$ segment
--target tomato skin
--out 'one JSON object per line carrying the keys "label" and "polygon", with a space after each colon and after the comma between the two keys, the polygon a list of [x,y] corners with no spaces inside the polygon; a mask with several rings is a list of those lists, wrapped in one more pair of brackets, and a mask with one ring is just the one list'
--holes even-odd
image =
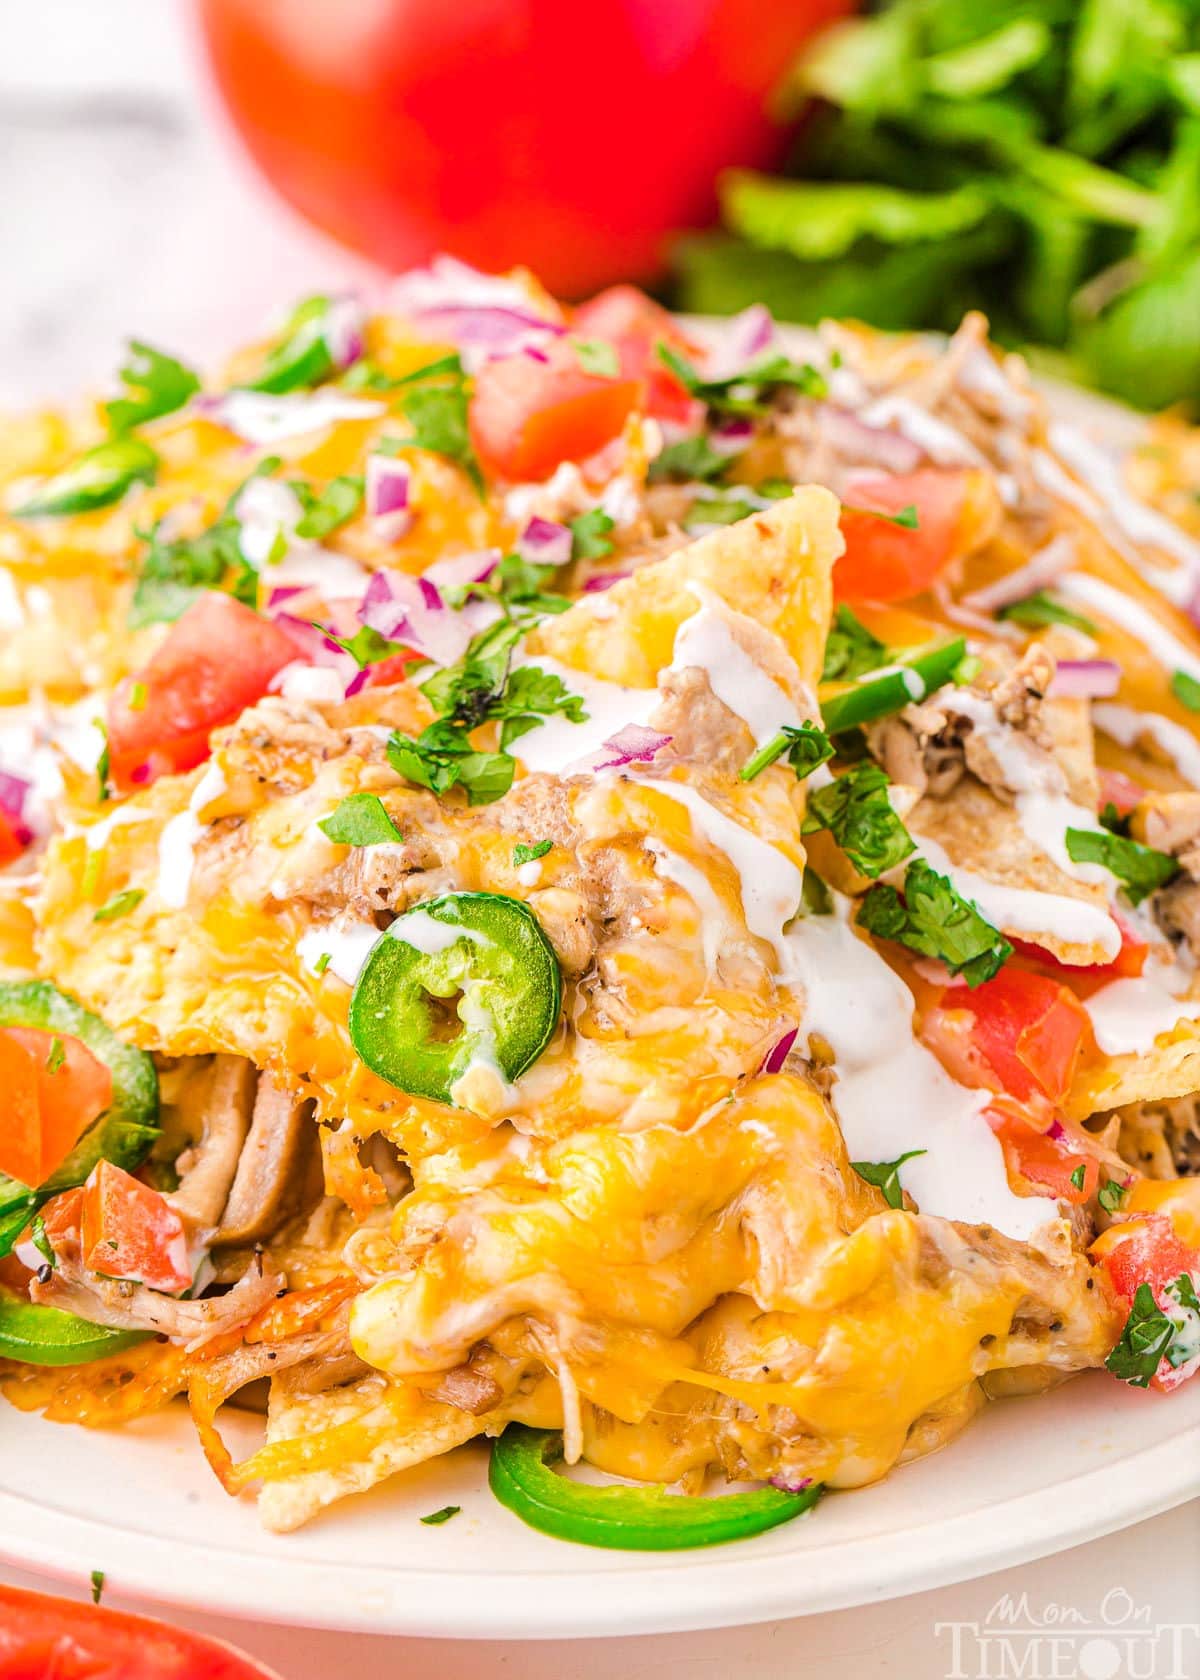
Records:
{"label": "tomato skin", "polygon": [[0,869],[16,860],[26,848],[27,841],[22,839],[15,824],[4,811],[0,809]]}
{"label": "tomato skin", "polygon": [[[83,1131],[112,1102],[112,1072],[76,1037],[23,1027],[0,1028],[0,1078],[4,1081],[6,1116],[0,1143],[0,1169],[32,1187],[43,1183],[63,1161]],[[52,1072],[48,1066],[56,1040],[61,1047],[61,1064]],[[24,1059],[19,1067],[14,1052]]]}
{"label": "tomato skin", "polygon": [[[997,513],[996,492],[987,474],[973,469],[944,469],[929,467],[909,473],[857,479],[841,510],[840,526],[847,548],[833,569],[835,599],[895,602],[922,592],[956,558],[978,544]],[[890,517],[914,506],[918,519],[915,529],[896,524]]]}
{"label": "tomato skin", "polygon": [[576,309],[572,329],[579,338],[604,340],[615,345],[623,377],[639,380],[644,386],[642,404],[649,415],[693,430],[700,428],[705,416],[705,405],[693,397],[657,353],[659,343],[666,343],[690,359],[697,349],[681,332],[673,316],[637,288],[629,285],[614,285]]}
{"label": "tomato skin", "polygon": [[186,1233],[181,1215],[171,1206],[164,1196],[105,1159],[97,1163],[84,1188],[81,1219],[81,1250],[85,1266],[104,1275],[137,1282],[167,1293],[176,1293],[191,1286],[192,1276]]}
{"label": "tomato skin", "polygon": [[545,480],[563,461],[582,461],[618,436],[642,397],[642,387],[636,379],[605,377],[584,372],[573,344],[566,340],[548,347],[545,362],[520,354],[486,362],[476,377],[468,414],[472,443],[484,469],[509,482]]}
{"label": "tomato skin", "polygon": [[0,1680],[279,1680],[275,1675],[229,1645],[173,1627],[160,1621],[0,1584]]}
{"label": "tomato skin", "polygon": [[[1015,1111],[997,1106],[986,1111],[986,1119],[1003,1146],[1010,1173],[1018,1173],[1043,1190],[1074,1205],[1084,1205],[1097,1192],[1099,1178],[1099,1162],[1089,1151],[1086,1140],[1058,1119],[1047,1132],[1040,1130]],[[1083,1167],[1082,1183],[1076,1184],[1071,1177]]]}
{"label": "tomato skin", "polygon": [[716,214],[715,181],[727,166],[768,168],[781,159],[789,135],[767,112],[768,97],[812,31],[852,8],[842,0],[592,0],[586,7],[557,0],[458,0],[450,7],[414,0],[201,0],[200,19],[217,85],[254,160],[284,197],[336,238],[396,273],[444,249],[487,270],[527,263],[553,291],[576,298],[621,278],[649,279],[663,270],[670,234],[712,224]]}
{"label": "tomato skin", "polygon": [[[1051,978],[1007,965],[996,977],[971,991],[964,983],[947,988],[930,1017],[928,1036],[937,1048],[940,1015],[964,1012],[972,1016],[968,1043],[976,1059],[974,1073],[990,1070],[1001,1090],[1019,1101],[1043,1099],[1059,1104],[1067,1092],[1089,1022],[1085,1010],[1071,991]],[[991,1079],[974,1077],[967,1082],[993,1084]]]}
{"label": "tomato skin", "polygon": [[[210,592],[201,595],[179,619],[143,669],[121,682],[109,701],[108,715],[110,775],[123,792],[156,779],[161,774],[191,770],[209,756],[211,731],[232,720],[266,693],[270,682],[280,669],[299,658],[296,644],[280,628],[228,595]],[[144,688],[144,703],[136,710],[129,705],[135,683]]]}

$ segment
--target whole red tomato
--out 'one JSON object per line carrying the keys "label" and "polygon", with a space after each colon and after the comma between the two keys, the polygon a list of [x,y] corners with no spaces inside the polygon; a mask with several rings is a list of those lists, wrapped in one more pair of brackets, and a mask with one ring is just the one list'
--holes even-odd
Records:
{"label": "whole red tomato", "polygon": [[667,233],[713,220],[715,176],[726,166],[768,167],[777,161],[787,135],[765,115],[766,97],[808,34],[852,7],[852,0],[199,0],[201,20],[218,83],[251,154],[282,195],[327,231],[391,269],[405,269],[444,249],[489,270],[525,263],[564,296],[580,296],[619,278],[648,279],[660,269]]}

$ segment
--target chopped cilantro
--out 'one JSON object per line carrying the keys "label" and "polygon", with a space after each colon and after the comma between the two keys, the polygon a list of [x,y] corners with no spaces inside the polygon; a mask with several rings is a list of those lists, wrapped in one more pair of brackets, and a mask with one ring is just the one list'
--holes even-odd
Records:
{"label": "chopped cilantro", "polygon": [[1172,675],[1170,685],[1172,693],[1191,712],[1200,712],[1200,682],[1182,670],[1177,670]]}
{"label": "chopped cilantro", "polygon": [[615,526],[612,517],[598,507],[589,510],[567,521],[572,534],[572,560],[601,558],[613,553],[614,544],[607,538]]}
{"label": "chopped cilantro", "polygon": [[468,425],[468,397],[460,363],[454,358],[458,370],[447,369],[453,376],[445,382],[434,382],[433,365],[422,372],[422,381],[407,392],[401,401],[401,410],[412,429],[412,436],[403,445],[441,455],[459,464],[480,494],[484,492],[483,476],[470,439]]}
{"label": "chopped cilantro", "polygon": [[544,587],[556,577],[557,567],[525,560],[520,554],[510,553],[502,558],[485,587],[473,586],[464,593],[490,594],[505,608],[517,607],[534,614],[557,614],[567,610],[571,604],[570,598]]}
{"label": "chopped cilantro", "polygon": [[164,542],[161,538],[161,522],[150,531],[137,533],[149,544],[142,561],[127,621],[131,630],[178,619],[202,592],[223,589],[247,606],[257,605],[258,575],[240,548],[240,524],[235,511],[237,500],[252,479],[273,474],[281,464],[278,456],[265,457],[231,494],[216,522],[195,536]]}
{"label": "chopped cilantro", "polygon": [[1135,1387],[1146,1388],[1164,1359],[1172,1369],[1176,1369],[1200,1352],[1200,1305],[1192,1277],[1185,1272],[1164,1287],[1163,1292],[1180,1310],[1177,1314],[1156,1301],[1148,1283],[1139,1284],[1119,1341],[1105,1361],[1106,1368],[1114,1375]]}
{"label": "chopped cilantro", "polygon": [[514,867],[519,867],[527,863],[537,861],[549,853],[553,845],[551,840],[547,839],[531,844],[520,842],[516,843],[513,850],[512,859]]}
{"label": "chopped cilantro", "polygon": [[57,1072],[65,1063],[65,1049],[62,1038],[56,1035],[52,1040],[45,1064],[45,1070],[50,1073]]}
{"label": "chopped cilantro", "polygon": [[706,491],[697,495],[683,519],[684,528],[690,531],[706,526],[726,526],[750,517],[772,501],[784,499],[793,493],[793,486],[786,481],[769,480],[753,489],[746,487],[732,487],[721,493]]}
{"label": "chopped cilantro", "polygon": [[925,860],[917,858],[907,867],[902,897],[892,886],[877,882],[866,894],[858,910],[857,924],[878,937],[895,941],[920,954],[939,960],[973,988],[994,977],[1013,950],[1002,934],[986,921],[973,904],[960,896],[947,878],[937,873]]}
{"label": "chopped cilantro", "polygon": [[335,477],[318,494],[304,481],[291,481],[291,487],[300,499],[304,511],[295,528],[295,536],[305,539],[322,540],[357,513],[362,503],[365,485],[363,476],[355,474],[342,474]]}
{"label": "chopped cilantro", "polygon": [[1127,836],[1129,832],[1130,820],[1128,815],[1122,817],[1113,801],[1107,801],[1099,813],[1099,821],[1103,827],[1112,833],[1121,836]]}
{"label": "chopped cilantro", "polygon": [[856,869],[872,879],[897,865],[914,850],[913,841],[889,801],[887,775],[873,762],[863,761],[811,795],[803,825],[804,834],[827,829]]}
{"label": "chopped cilantro", "polygon": [[1065,835],[1066,850],[1072,861],[1096,863],[1113,873],[1121,882],[1124,891],[1131,904],[1137,905],[1147,896],[1166,884],[1178,874],[1180,866],[1177,859],[1126,837],[1108,832],[1067,828]]}
{"label": "chopped cilantro", "polygon": [[435,721],[414,740],[394,732],[387,745],[388,761],[401,776],[440,795],[457,785],[463,788],[471,805],[488,804],[503,796],[511,787],[516,761],[506,752],[480,752],[471,747],[464,730]]}
{"label": "chopped cilantro", "polygon": [[827,639],[821,682],[848,681],[877,669],[888,662],[887,646],[867,629],[848,606],[838,605]]}
{"label": "chopped cilantro", "polygon": [[583,372],[599,377],[616,378],[620,375],[620,362],[616,346],[610,342],[602,339],[587,339],[573,338],[571,342]]}
{"label": "chopped cilantro", "polygon": [[131,912],[145,897],[144,889],[130,888],[116,894],[95,912],[93,918],[94,922],[104,922],[117,919]]}
{"label": "chopped cilantro", "polygon": [[314,623],[315,628],[353,658],[360,669],[403,651],[403,644],[391,641],[369,626],[363,625],[349,638],[340,637],[326,625]]}
{"label": "chopped cilantro", "polygon": [[899,1180],[899,1168],[907,1161],[928,1153],[923,1148],[906,1152],[893,1161],[881,1162],[854,1161],[850,1163],[854,1171],[868,1183],[880,1189],[888,1206],[899,1210],[903,1204],[903,1190]]}
{"label": "chopped cilantro", "polygon": [[1098,1202],[1102,1209],[1111,1214],[1117,1212],[1122,1205],[1128,1189],[1118,1181],[1109,1179],[1100,1188],[1098,1192]]}
{"label": "chopped cilantro", "polygon": [[119,377],[131,394],[108,402],[104,406],[107,422],[112,433],[121,433],[150,420],[172,413],[184,406],[202,386],[195,372],[176,359],[140,341],[129,341],[129,359],[119,370]]}
{"label": "chopped cilantro", "polygon": [[418,1519],[423,1525],[441,1525],[461,1512],[461,1507],[457,1505],[447,1505],[435,1511]]}
{"label": "chopped cilantro", "polygon": [[369,792],[358,792],[344,798],[330,815],[316,825],[335,843],[356,847],[399,842],[403,838],[377,795]]}
{"label": "chopped cilantro", "polygon": [[812,364],[796,362],[781,352],[770,353],[739,373],[716,379],[705,379],[698,370],[671,346],[660,341],[657,347],[658,358],[671,370],[690,393],[715,411],[743,414],[761,413],[769,406],[771,395],[779,388],[789,387],[798,390],[802,395],[821,398],[827,394],[827,384],[823,375]]}
{"label": "chopped cilantro", "polygon": [[362,357],[349,368],[340,382],[342,388],[348,391],[366,391],[378,393],[385,393],[396,389],[403,381],[389,375],[370,358]]}
{"label": "chopped cilantro", "polygon": [[1081,1190],[1083,1189],[1086,1177],[1086,1163],[1081,1161],[1070,1175],[1070,1182],[1076,1189]]}
{"label": "chopped cilantro", "polygon": [[103,1594],[105,1583],[105,1571],[95,1569],[90,1572],[91,1595],[93,1604],[99,1605]]}
{"label": "chopped cilantro", "polygon": [[834,755],[833,747],[824,731],[815,723],[806,721],[798,727],[785,725],[748,760],[739,773],[741,780],[748,782],[785,754],[798,779],[803,780]]}
{"label": "chopped cilantro", "polygon": [[713,449],[707,437],[703,433],[683,438],[666,446],[651,463],[647,474],[649,482],[680,481],[686,482],[705,481],[712,482],[721,478],[730,466],[730,457]]}
{"label": "chopped cilantro", "polygon": [[314,968],[314,973],[319,976],[324,974],[328,968],[332,959],[332,953],[328,952],[322,952],[318,958]]}
{"label": "chopped cilantro", "polygon": [[99,719],[94,719],[95,725],[101,733],[103,744],[95,766],[98,786],[97,798],[100,803],[106,803],[110,796],[109,781],[110,777],[111,757],[110,745],[106,725]]}
{"label": "chopped cilantro", "polygon": [[824,881],[811,867],[806,865],[802,880],[801,905],[803,913],[811,915],[830,915],[833,910],[832,894]]}
{"label": "chopped cilantro", "polygon": [[1061,624],[1073,627],[1089,634],[1095,634],[1097,628],[1093,622],[1057,601],[1044,590],[1038,590],[1021,600],[1007,604],[999,609],[996,616],[1032,628],[1055,624]]}
{"label": "chopped cilantro", "polygon": [[57,1269],[57,1257],[47,1233],[42,1215],[38,1212],[32,1220],[30,1227],[30,1239],[37,1251],[51,1270]]}

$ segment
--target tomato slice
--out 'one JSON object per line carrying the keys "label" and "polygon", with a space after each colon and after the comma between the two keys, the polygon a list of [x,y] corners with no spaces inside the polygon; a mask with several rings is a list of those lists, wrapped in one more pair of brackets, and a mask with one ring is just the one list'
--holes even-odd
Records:
{"label": "tomato slice", "polygon": [[[228,595],[209,591],[198,598],[176,623],[145,667],[116,688],[108,707],[109,770],[116,785],[123,790],[152,781],[164,773],[187,771],[209,756],[211,731],[232,720],[267,692],[271,679],[285,666],[303,656],[283,630]],[[131,706],[135,685],[139,685],[140,707]]]}
{"label": "tomato slice", "polygon": [[160,1621],[0,1584],[0,1680],[279,1680],[275,1675],[229,1645],[173,1627]]}
{"label": "tomato slice", "polygon": [[657,346],[664,342],[690,358],[698,348],[681,332],[673,316],[636,287],[618,284],[605,290],[578,308],[573,317],[573,329],[578,338],[607,340],[616,347],[623,377],[640,380],[645,387],[644,406],[650,416],[677,423],[689,429],[698,429],[704,421],[705,408],[661,360]]}
{"label": "tomato slice", "polygon": [[586,373],[569,338],[550,345],[544,362],[523,353],[490,361],[479,370],[470,402],[469,421],[472,444],[485,470],[507,481],[543,480],[565,461],[582,461],[619,435],[627,419],[638,405],[642,392],[639,380]]}
{"label": "tomato slice", "polygon": [[946,989],[931,1016],[931,1043],[938,1049],[937,1015],[965,1012],[973,1016],[969,1037],[970,1048],[997,1080],[1000,1089],[1020,1101],[1042,1097],[1059,1104],[1067,1093],[1089,1020],[1080,1002],[1070,990],[1053,979],[1007,966],[992,980],[972,990],[961,984]]}
{"label": "tomato slice", "polygon": [[[838,600],[898,601],[922,592],[956,558],[976,547],[994,518],[997,505],[996,491],[988,475],[975,469],[922,468],[912,473],[857,480],[841,511],[840,526],[847,547],[834,569],[834,593]],[[916,526],[896,523],[893,516],[915,508]]]}
{"label": "tomato slice", "polygon": [[29,842],[4,810],[0,810],[0,868],[7,866],[22,854]]}
{"label": "tomato slice", "polygon": [[110,1069],[77,1038],[26,1027],[0,1028],[0,1073],[6,1093],[5,1125],[0,1133],[0,1169],[23,1183],[36,1187],[51,1175],[69,1153],[81,1134],[111,1103],[113,1083]]}
{"label": "tomato slice", "polygon": [[104,1159],[96,1165],[84,1188],[81,1223],[81,1248],[85,1266],[106,1276],[134,1281],[167,1293],[176,1293],[190,1286],[194,1277],[189,1261],[187,1236],[182,1218],[164,1196]]}
{"label": "tomato slice", "polygon": [[[986,1118],[1002,1144],[1010,1174],[1023,1176],[1030,1183],[1070,1203],[1082,1205],[1097,1192],[1100,1164],[1088,1148],[1087,1139],[1068,1123],[1058,1117],[1047,1131],[1040,1130],[1015,1111],[997,1106],[986,1111]],[[1081,1181],[1077,1183],[1072,1175],[1078,1176],[1082,1167]]]}

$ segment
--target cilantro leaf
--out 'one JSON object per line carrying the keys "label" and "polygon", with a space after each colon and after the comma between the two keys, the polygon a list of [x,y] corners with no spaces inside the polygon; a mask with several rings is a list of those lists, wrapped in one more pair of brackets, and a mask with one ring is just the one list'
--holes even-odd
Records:
{"label": "cilantro leaf", "polygon": [[779,732],[756,751],[738,773],[742,781],[750,781],[785,754],[798,779],[803,780],[822,764],[834,757],[834,748],[820,725],[805,720],[799,727],[783,725]]}
{"label": "cilantro leaf", "polygon": [[572,534],[572,560],[601,558],[613,553],[614,544],[607,537],[614,527],[614,519],[598,506],[567,521]]}
{"label": "cilantro leaf", "polygon": [[[1185,1318],[1177,1318],[1158,1304],[1149,1284],[1141,1283],[1136,1290],[1131,1308],[1119,1340],[1105,1361],[1106,1368],[1115,1376],[1135,1387],[1146,1388],[1164,1360],[1174,1368],[1185,1362],[1185,1348],[1180,1344],[1188,1326]],[[1190,1277],[1185,1273],[1163,1289],[1187,1313],[1197,1313],[1195,1289]]]}
{"label": "cilantro leaf", "polygon": [[1170,683],[1171,691],[1187,709],[1193,712],[1200,712],[1200,682],[1182,670],[1178,670],[1173,673]]}
{"label": "cilantro leaf", "polygon": [[291,486],[301,500],[304,511],[295,528],[295,534],[302,539],[322,540],[358,512],[364,496],[365,481],[362,475],[342,474],[335,477],[317,494],[305,481],[292,481]]}
{"label": "cilantro leaf", "polygon": [[897,865],[914,850],[914,842],[888,800],[889,780],[881,768],[865,760],[811,795],[802,828],[804,834],[827,829],[855,868],[872,879]]}
{"label": "cilantro leaf", "polygon": [[238,521],[226,516],[194,537],[162,542],[159,524],[148,535],[148,545],[141,564],[127,620],[130,629],[137,629],[156,622],[174,622],[204,591],[225,589],[243,603],[252,606],[257,602],[258,574],[240,552]]}
{"label": "cilantro leaf", "polygon": [[583,371],[594,376],[615,379],[621,374],[620,362],[616,346],[607,340],[572,338],[570,341]]}
{"label": "cilantro leaf", "polygon": [[1072,861],[1096,863],[1113,873],[1121,882],[1127,898],[1133,906],[1169,882],[1179,873],[1180,865],[1177,859],[1126,837],[1108,832],[1067,828],[1065,835],[1066,850]]}
{"label": "cilantro leaf", "polygon": [[397,843],[403,838],[378,796],[368,792],[359,792],[343,798],[334,811],[317,825],[333,842],[354,847],[363,847],[383,843]]}
{"label": "cilantro leaf", "polygon": [[394,732],[385,750],[390,764],[403,777],[440,795],[455,786],[463,786],[472,806],[492,803],[509,791],[515,770],[515,760],[506,752],[480,752],[473,749],[464,730],[436,721],[414,740]]}
{"label": "cilantro leaf", "polygon": [[544,587],[555,579],[558,567],[525,560],[520,554],[512,553],[503,557],[490,578],[486,589],[474,588],[475,594],[491,593],[504,607],[517,607],[536,614],[558,614],[567,610],[572,604],[570,598]]}
{"label": "cilantro leaf", "polygon": [[56,1072],[65,1064],[65,1047],[61,1036],[55,1035],[52,1039],[50,1049],[45,1062],[45,1070],[50,1073]]}
{"label": "cilantro leaf", "polygon": [[360,669],[404,651],[404,644],[391,641],[370,626],[362,625],[351,638],[341,638],[325,624],[313,624],[315,628],[353,658]]}
{"label": "cilantro leaf", "polygon": [[893,887],[878,882],[871,887],[860,904],[856,923],[877,937],[895,941],[920,954],[939,960],[973,988],[994,977],[1013,951],[1007,939],[982,916],[974,905],[960,896],[947,878],[937,873],[925,860],[917,858],[907,867],[903,898]]}
{"label": "cilantro leaf", "polygon": [[1038,590],[1021,600],[1009,603],[998,610],[996,616],[1032,628],[1055,624],[1063,624],[1094,635],[1097,629],[1093,622],[1057,601],[1044,590]]}
{"label": "cilantro leaf", "polygon": [[560,677],[533,665],[525,665],[512,671],[503,690],[490,704],[488,716],[502,721],[500,744],[503,751],[515,740],[537,727],[543,717],[561,714],[577,725],[588,720],[582,698],[568,690]]}
{"label": "cilantro leaf", "polygon": [[1098,1189],[1098,1204],[1108,1213],[1115,1213],[1121,1208],[1128,1189],[1118,1181],[1109,1179]]}
{"label": "cilantro leaf", "polygon": [[888,651],[885,644],[869,631],[846,605],[838,605],[827,639],[821,682],[848,681],[877,669],[888,662]]}
{"label": "cilantro leaf", "polygon": [[1086,1179],[1086,1162],[1081,1161],[1072,1172],[1070,1175],[1070,1182],[1077,1190],[1082,1190]]}
{"label": "cilantro leaf", "polygon": [[738,373],[714,379],[707,379],[673,347],[660,341],[656,348],[659,358],[676,376],[690,393],[714,411],[741,414],[759,414],[768,408],[772,394],[780,388],[791,387],[806,396],[823,397],[828,393],[824,376],[811,364],[797,362],[782,352],[768,353],[757,362]]}
{"label": "cilantro leaf", "polygon": [[889,1207],[899,1210],[903,1205],[903,1190],[899,1180],[899,1168],[907,1161],[928,1153],[923,1148],[906,1152],[893,1161],[881,1162],[854,1161],[849,1164],[857,1174],[868,1183],[880,1189]]}
{"label": "cilantro leaf", "polygon": [[176,359],[140,341],[128,341],[129,358],[119,371],[119,377],[132,395],[108,401],[104,406],[108,426],[112,432],[119,433],[182,408],[201,388],[201,382],[195,372]]}
{"label": "cilantro leaf", "polygon": [[692,531],[704,526],[726,526],[750,517],[772,501],[788,498],[793,492],[793,486],[787,481],[768,480],[758,487],[731,487],[722,493],[703,492],[697,495],[682,522],[685,529]]}
{"label": "cilantro leaf", "polygon": [[468,419],[468,397],[464,380],[459,377],[448,383],[420,383],[407,392],[401,402],[401,410],[412,429],[412,436],[405,440],[405,445],[441,455],[459,464],[481,496],[484,492],[484,479],[469,436]]}
{"label": "cilantro leaf", "polygon": [[697,435],[680,439],[666,446],[651,462],[647,476],[650,483],[673,481],[691,482],[698,481],[713,482],[723,477],[730,465],[730,456],[713,449],[707,437],[702,433]]}
{"label": "cilantro leaf", "polygon": [[131,912],[145,897],[144,889],[130,888],[116,894],[94,912],[93,922],[105,922],[117,919]]}
{"label": "cilantro leaf", "polygon": [[423,1525],[441,1525],[461,1512],[461,1507],[457,1505],[447,1505],[435,1511],[418,1519]]}
{"label": "cilantro leaf", "polygon": [[519,842],[514,845],[512,859],[514,867],[519,867],[524,864],[539,860],[550,852],[554,843],[547,839],[531,844]]}

